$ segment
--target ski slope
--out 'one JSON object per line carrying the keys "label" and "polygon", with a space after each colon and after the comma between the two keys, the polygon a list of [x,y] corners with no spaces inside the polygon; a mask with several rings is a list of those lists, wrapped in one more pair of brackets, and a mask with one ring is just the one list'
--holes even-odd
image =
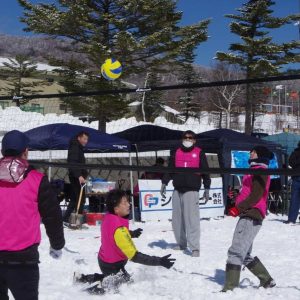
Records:
{"label": "ski slope", "polygon": [[148,254],[161,256],[171,253],[177,260],[173,268],[169,270],[159,267],[149,267],[129,262],[126,269],[133,276],[134,284],[121,286],[119,294],[109,293],[103,296],[91,296],[82,291],[83,285],[73,285],[72,278],[74,271],[89,273],[99,272],[97,261],[97,254],[100,242],[99,240],[100,230],[99,226],[92,226],[87,230],[77,231],[65,230],[66,244],[67,249],[80,253],[71,253],[64,250],[62,260],[54,260],[48,255],[49,245],[43,228],[43,239],[40,249],[40,276],[40,300],[68,300],[101,299],[156,300],[160,299],[187,300],[247,299],[251,300],[272,299],[296,300],[300,299],[300,258],[299,254],[300,236],[300,226],[287,225],[282,223],[283,217],[269,214],[255,241],[253,254],[259,256],[277,283],[277,287],[267,290],[258,287],[259,282],[248,270],[244,270],[241,275],[240,288],[228,293],[220,293],[224,280],[224,271],[226,260],[227,250],[230,245],[234,229],[237,219],[229,217],[218,220],[201,220],[201,258],[193,258],[182,252],[170,249],[175,245],[170,222],[151,222],[134,224],[132,228],[142,227],[145,231],[140,238],[135,240],[137,247],[140,251]]}

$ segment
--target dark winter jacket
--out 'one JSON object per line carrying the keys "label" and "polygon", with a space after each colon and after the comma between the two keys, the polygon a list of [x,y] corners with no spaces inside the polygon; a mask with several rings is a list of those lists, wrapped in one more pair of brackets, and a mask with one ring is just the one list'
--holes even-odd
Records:
{"label": "dark winter jacket", "polygon": [[[165,174],[162,180],[162,184],[168,184],[169,180],[173,180],[173,186],[178,192],[183,193],[190,191],[199,191],[201,187],[202,180],[203,180],[204,188],[209,190],[211,182],[210,176],[206,174],[201,174],[201,169],[199,174],[191,173],[183,173]],[[207,160],[204,152],[202,150],[200,153],[200,158],[198,158],[199,162],[199,167],[204,169],[208,168]],[[176,165],[176,156],[177,150],[171,152],[169,163],[169,167],[174,168]],[[194,147],[190,148],[185,148],[183,145],[179,148],[184,152],[192,152],[194,149]]]}
{"label": "dark winter jacket", "polygon": [[[77,138],[75,138],[71,140],[68,151],[68,160],[67,158],[68,163],[73,163],[82,164],[84,165],[86,161],[85,159],[83,146],[78,142]],[[82,175],[85,179],[87,177],[88,173],[86,169],[71,169],[73,168],[69,169],[69,176],[72,177],[78,178]]]}
{"label": "dark winter jacket", "polygon": [[[291,169],[300,170],[300,148],[296,148],[292,153],[290,157],[289,158],[289,165],[293,168]],[[294,175],[293,177],[295,177]]]}
{"label": "dark winter jacket", "polygon": [[[62,215],[58,200],[46,176],[44,176],[40,182],[37,198],[38,198],[38,208],[41,219],[44,224],[47,234],[49,238],[51,247],[58,250],[63,248],[65,244],[62,219]],[[20,251],[0,251],[0,264],[6,263],[7,264],[16,264],[23,263],[30,264],[39,262],[38,244],[34,244],[27,248]],[[20,172],[16,171],[17,177],[21,178],[21,180],[25,180],[27,176],[33,169],[30,165],[27,170],[20,177]],[[11,184],[11,178],[6,179],[2,175],[6,173],[1,170],[2,165],[0,165],[1,179],[2,182],[7,182]],[[17,181],[19,182],[14,184],[18,184],[22,181]]]}

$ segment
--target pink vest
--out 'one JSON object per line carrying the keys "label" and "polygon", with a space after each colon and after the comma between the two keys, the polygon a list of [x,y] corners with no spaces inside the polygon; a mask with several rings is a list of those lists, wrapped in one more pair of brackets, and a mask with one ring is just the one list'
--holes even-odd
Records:
{"label": "pink vest", "polygon": [[[237,205],[245,200],[250,194],[252,190],[252,184],[253,176],[255,175],[246,175],[244,176],[243,177],[242,184],[242,188],[236,199],[236,205]],[[268,177],[265,190],[263,195],[259,200],[257,204],[253,206],[253,208],[257,208],[260,212],[263,218],[266,216],[267,206],[267,201],[270,184],[270,176],[268,176]],[[260,166],[255,166],[250,169],[266,169],[266,167]]]}
{"label": "pink vest", "polygon": [[115,242],[114,237],[115,232],[118,228],[123,227],[129,228],[129,222],[128,220],[113,214],[107,213],[105,216],[101,225],[101,246],[99,252],[99,256],[101,260],[107,263],[113,263],[121,261],[127,260],[127,258],[118,247]]}
{"label": "pink vest", "polygon": [[175,165],[176,167],[189,168],[197,168],[201,167],[200,164],[200,158],[201,152],[202,150],[198,147],[194,147],[192,151],[186,152],[181,149],[182,148],[177,149],[175,157]]}
{"label": "pink vest", "polygon": [[19,251],[27,248],[35,244],[39,244],[41,240],[40,223],[40,216],[38,208],[38,192],[41,181],[44,175],[42,173],[32,170],[22,182],[17,184],[0,181],[0,251]]}

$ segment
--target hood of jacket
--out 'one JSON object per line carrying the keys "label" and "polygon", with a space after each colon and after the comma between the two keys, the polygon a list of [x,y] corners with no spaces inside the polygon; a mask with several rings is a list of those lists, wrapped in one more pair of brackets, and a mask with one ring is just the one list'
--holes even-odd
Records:
{"label": "hood of jacket", "polygon": [[25,176],[27,169],[28,171],[29,165],[27,161],[20,158],[12,157],[5,157],[0,160],[0,181],[3,181],[13,183],[18,183],[22,182],[25,178]]}

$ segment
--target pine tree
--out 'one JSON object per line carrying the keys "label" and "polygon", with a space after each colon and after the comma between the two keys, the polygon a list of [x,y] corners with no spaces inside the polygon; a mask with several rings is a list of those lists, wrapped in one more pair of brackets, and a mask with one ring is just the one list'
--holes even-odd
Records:
{"label": "pine tree", "polygon": [[31,78],[29,78],[33,76],[37,76],[38,72],[37,69],[37,65],[30,61],[27,56],[22,55],[18,55],[13,59],[9,58],[9,62],[4,62],[3,64],[8,70],[8,76],[6,80],[8,81],[8,87],[4,88],[4,90],[8,91],[11,96],[15,98],[16,105],[19,107],[29,102],[29,100],[20,98],[25,95],[35,94],[43,91],[38,87],[42,87],[46,85],[46,81]]}
{"label": "pine tree", "polygon": [[[183,84],[189,84],[201,81],[200,75],[196,72],[193,65],[195,57],[194,48],[192,47],[187,47],[184,52],[180,59],[180,71],[181,75],[179,78]],[[184,118],[186,123],[189,117],[195,117],[199,105],[197,103],[194,96],[196,91],[193,89],[184,89],[184,95],[180,96],[178,101],[180,109],[182,113],[181,114]]]}
{"label": "pine tree", "polygon": [[[241,43],[232,43],[229,48],[230,53],[217,52],[217,60],[239,65],[246,74],[246,79],[267,76],[279,74],[281,66],[290,63],[299,62],[299,53],[294,52],[300,45],[300,41],[293,41],[285,43],[275,43],[270,35],[270,31],[290,23],[300,17],[292,15],[281,18],[272,16],[273,12],[271,8],[276,2],[269,0],[250,0],[238,9],[239,15],[230,14],[225,16],[234,20],[230,25],[231,32],[241,37]],[[255,87],[248,85],[246,86],[245,121],[245,133],[250,134],[252,129],[251,122],[251,118],[254,107],[254,101]]]}
{"label": "pine tree", "polygon": [[[197,113],[199,106],[195,99],[194,94],[195,96],[195,90],[193,89],[188,89],[184,90],[184,94],[181,96],[179,96],[179,101],[178,101],[181,113],[181,114],[184,118],[185,122],[187,121],[189,117],[195,117]],[[181,79],[183,84],[188,84],[196,82],[195,79],[196,76],[194,68],[192,64],[187,63],[183,69]]]}
{"label": "pine tree", "polygon": [[[187,47],[196,47],[207,38],[207,32],[208,20],[202,21],[190,26],[180,26],[179,23],[182,17],[182,12],[176,11],[176,0],[88,0],[60,0],[55,4],[41,4],[35,5],[26,0],[18,0],[24,9],[24,16],[21,20],[27,24],[26,31],[45,34],[52,37],[67,38],[73,41],[77,51],[87,54],[90,64],[86,67],[96,75],[105,59],[109,57],[113,57],[121,61],[123,68],[123,78],[135,73],[149,71],[154,67],[164,69],[166,64],[175,62]],[[114,101],[110,101],[112,111],[119,112],[114,107]],[[119,82],[118,80],[112,88]]]}

